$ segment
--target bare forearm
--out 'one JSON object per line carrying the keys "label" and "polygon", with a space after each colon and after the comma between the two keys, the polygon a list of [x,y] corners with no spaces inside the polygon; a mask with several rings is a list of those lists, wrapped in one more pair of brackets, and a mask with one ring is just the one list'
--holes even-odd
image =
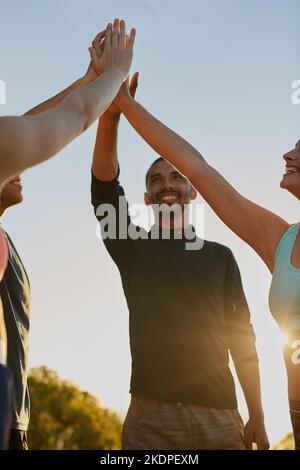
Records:
{"label": "bare forearm", "polygon": [[[142,106],[132,98],[128,97],[118,101],[118,105],[126,118],[132,126],[145,141],[159,154],[173,165],[186,176],[220,217],[227,223],[225,219],[223,210],[224,206],[232,207],[235,199],[235,205],[242,203],[242,198],[232,187],[214,168],[210,166],[199,152],[183,138],[162,123],[152,115]],[[232,214],[230,213],[228,217],[228,225],[234,230],[232,222]]]}
{"label": "bare forearm", "polygon": [[124,80],[124,75],[117,69],[111,68],[105,72],[87,86],[80,90],[75,91],[64,100],[64,103],[73,101],[74,106],[80,108],[85,116],[86,120],[84,127],[85,128],[89,127],[92,123],[104,113],[116,96]]}
{"label": "bare forearm", "polygon": [[109,69],[88,86],[74,92],[65,98],[61,104],[47,112],[31,116],[1,118],[0,133],[0,183],[11,176],[48,159],[64,148],[67,144],[91,125],[108,107],[116,95],[123,81],[123,77],[119,70]]}
{"label": "bare forearm", "polygon": [[137,102],[133,99],[128,98],[118,103],[119,107],[126,118],[143,139],[160,155],[167,158],[168,161],[184,173],[188,177],[193,174],[192,167],[195,165],[199,166],[200,162],[207,165],[200,153],[184,139],[159,121]]}
{"label": "bare forearm", "polygon": [[119,121],[120,119],[120,115],[116,115],[105,113],[99,120],[98,128],[94,152],[92,168],[94,174],[99,180],[106,181],[111,181],[116,177],[118,170],[117,142]]}
{"label": "bare forearm", "polygon": [[243,390],[249,413],[249,417],[264,417],[262,406],[261,399],[260,376],[258,363],[244,361],[246,362],[240,362],[235,364],[235,367],[239,381]]}
{"label": "bare forearm", "polygon": [[45,137],[40,142],[41,152],[38,158],[30,157],[36,160],[33,164],[40,163],[56,153],[68,143],[84,131],[100,116],[104,113],[115,97],[122,83],[123,78],[121,73],[117,70],[113,69],[109,69],[87,86],[68,95],[61,104],[49,111],[29,118],[35,121],[41,132],[40,137]]}
{"label": "bare forearm", "polygon": [[25,113],[25,115],[31,115],[31,116],[45,112],[56,106],[62,102],[68,95],[74,91],[79,89],[89,84],[90,82],[86,76],[83,76],[61,92],[33,108]]}
{"label": "bare forearm", "polygon": [[126,97],[119,100],[118,105],[129,122],[141,136],[152,148],[173,165],[189,179],[193,185],[224,223],[257,252],[272,271],[274,251],[282,235],[289,225],[278,216],[242,196],[218,171],[208,164],[201,154],[185,140],[156,119],[132,98]]}

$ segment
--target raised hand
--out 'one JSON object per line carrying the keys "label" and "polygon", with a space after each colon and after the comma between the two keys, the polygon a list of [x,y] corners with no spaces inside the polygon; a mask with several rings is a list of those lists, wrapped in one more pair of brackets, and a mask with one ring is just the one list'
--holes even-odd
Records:
{"label": "raised hand", "polygon": [[[129,89],[130,94],[133,99],[135,96],[138,85],[139,72],[135,72],[132,77],[130,82]],[[126,85],[126,82],[125,83]],[[122,86],[123,88],[123,85]]]}
{"label": "raised hand", "polygon": [[122,104],[128,100],[134,98],[138,85],[138,81],[139,73],[135,72],[131,79],[130,85],[128,77],[127,79],[122,85],[120,89],[118,94],[113,102],[114,106],[118,107],[120,113],[122,109]]}
{"label": "raised hand", "polygon": [[88,68],[83,78],[85,79],[87,83],[91,82],[97,78],[98,76],[98,75],[95,71],[91,60],[88,67]]}
{"label": "raised hand", "polygon": [[105,37],[106,30],[104,30],[99,33],[95,37],[92,42],[92,47],[89,47],[89,49],[91,60],[88,70],[89,71],[90,75],[94,75],[94,79],[95,78],[103,72],[102,65],[103,64],[99,61],[103,53]]}
{"label": "raised hand", "polygon": [[105,32],[105,39],[103,47],[103,53],[99,56],[99,48],[102,38],[94,44],[98,47],[93,47],[90,51],[92,58],[92,64],[97,73],[101,73],[110,68],[113,68],[121,72],[124,77],[124,82],[128,75],[130,67],[132,61],[134,40],[135,40],[135,28],[131,29],[130,36],[126,36],[125,22],[122,20],[115,19],[113,25],[109,23]]}

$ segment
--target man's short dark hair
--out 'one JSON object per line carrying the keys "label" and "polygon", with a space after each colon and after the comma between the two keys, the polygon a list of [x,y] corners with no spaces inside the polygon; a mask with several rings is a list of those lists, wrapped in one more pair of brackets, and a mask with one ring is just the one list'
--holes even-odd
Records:
{"label": "man's short dark hair", "polygon": [[166,161],[161,157],[158,158],[153,162],[152,163],[148,169],[147,173],[146,174],[145,180],[146,188],[148,189],[149,178],[150,172],[153,166],[157,163],[161,161]]}

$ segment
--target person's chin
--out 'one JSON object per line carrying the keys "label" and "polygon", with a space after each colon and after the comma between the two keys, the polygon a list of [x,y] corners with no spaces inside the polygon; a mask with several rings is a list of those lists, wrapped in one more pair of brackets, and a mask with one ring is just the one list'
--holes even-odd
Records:
{"label": "person's chin", "polygon": [[282,179],[280,183],[280,188],[284,189],[289,190],[289,189],[291,186],[291,181],[289,179],[289,175],[285,175],[287,174],[283,175]]}
{"label": "person's chin", "polygon": [[280,188],[282,189],[286,189],[286,184],[284,180],[284,177],[280,182]]}
{"label": "person's chin", "polygon": [[23,202],[23,196],[20,192],[20,194],[12,200],[10,206],[14,206],[19,204]]}
{"label": "person's chin", "polygon": [[295,197],[300,200],[300,185],[299,188],[294,185],[287,184],[287,182],[283,179],[280,184],[280,188],[285,190],[289,192],[289,193]]}

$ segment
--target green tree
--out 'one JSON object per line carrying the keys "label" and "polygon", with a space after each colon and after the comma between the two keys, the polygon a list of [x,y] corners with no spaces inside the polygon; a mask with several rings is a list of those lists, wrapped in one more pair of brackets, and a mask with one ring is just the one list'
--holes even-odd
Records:
{"label": "green tree", "polygon": [[44,367],[31,369],[29,376],[29,387],[31,399],[31,415],[28,433],[29,445],[31,449],[43,449],[47,450],[72,449],[116,450],[121,448],[121,431],[122,425],[117,415],[101,407],[96,397],[87,392],[81,390],[73,384],[65,380],[60,379],[57,373]]}
{"label": "green tree", "polygon": [[274,446],[273,450],[294,450],[294,438],[292,433],[289,433]]}

